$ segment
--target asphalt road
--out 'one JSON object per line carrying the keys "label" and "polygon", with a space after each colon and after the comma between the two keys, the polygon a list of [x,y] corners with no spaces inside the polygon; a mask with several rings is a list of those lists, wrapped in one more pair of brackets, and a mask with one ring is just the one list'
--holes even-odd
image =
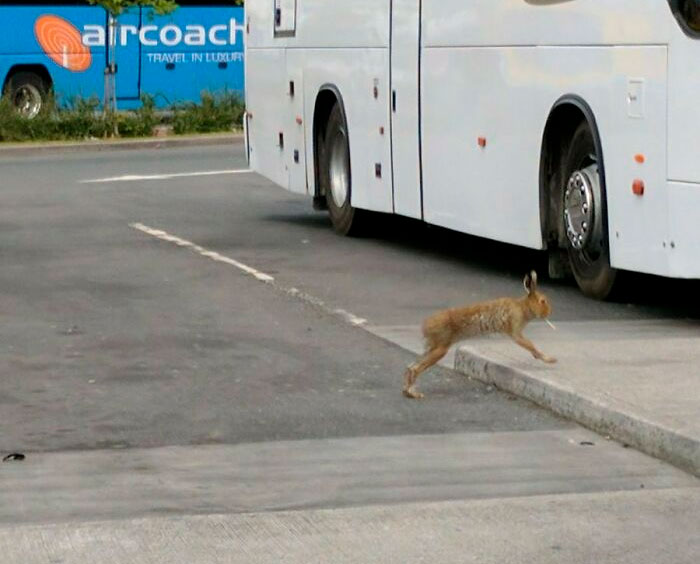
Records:
{"label": "asphalt road", "polygon": [[[286,194],[255,175],[227,175],[87,184],[82,181],[116,176],[245,168],[240,152],[218,148],[50,157],[2,164],[4,203],[0,216],[2,309],[5,322],[0,330],[2,372],[9,376],[1,397],[8,425],[0,440],[0,449],[29,451],[251,442],[289,439],[490,430],[558,429],[568,424],[512,398],[492,393],[445,370],[434,380],[433,401],[417,406],[401,397],[402,370],[414,357],[314,306],[242,274],[238,269],[152,237],[129,226],[136,222],[163,230],[259,269],[324,300],[366,315],[363,297],[387,292],[387,288],[363,283],[342,266],[343,261],[371,261],[375,271],[386,252],[381,241],[342,240],[326,230],[324,216],[309,213],[307,200]],[[411,302],[410,290],[403,290],[405,302]],[[314,249],[326,249],[314,259]]]}
{"label": "asphalt road", "polygon": [[[596,436],[525,402],[436,367],[420,384],[429,397],[421,403],[401,397],[402,371],[416,357],[362,327],[417,325],[431,311],[456,304],[521,292],[522,274],[544,261],[539,254],[431,228],[400,218],[378,217],[373,235],[361,238],[336,237],[325,214],[312,211],[308,198],[289,194],[254,174],[239,171],[246,169],[241,146],[0,157],[0,295],[1,453],[20,451],[27,455],[25,462],[2,466],[5,496],[15,496],[0,514],[0,523],[33,523],[197,513],[235,513],[300,508],[618,491],[696,487],[697,481],[657,461]],[[602,304],[582,298],[570,283],[541,283],[554,305],[553,320],[592,319],[626,320],[692,316],[679,297],[696,286],[640,277],[633,303]],[[56,508],[50,495],[28,496],[39,485],[68,499],[80,489],[90,502]],[[183,472],[192,472],[187,484],[161,489],[181,478]],[[198,477],[213,491],[204,496]],[[247,486],[233,491],[243,475]]]}
{"label": "asphalt road", "polygon": [[[148,180],[89,181],[137,175],[160,175],[246,169],[241,146],[74,154],[1,160],[3,205],[0,211],[1,308],[5,322],[0,329],[2,371],[10,377],[0,396],[10,423],[0,439],[0,450],[49,450],[244,442],[287,439],[488,430],[559,429],[565,422],[439,369],[423,379],[434,399],[418,406],[400,397],[402,371],[414,357],[327,313],[335,308],[379,326],[416,325],[429,312],[462,303],[521,292],[520,275],[543,259],[535,253],[429,228],[416,222],[379,215],[375,235],[358,239],[337,237],[331,230],[326,214],[311,211],[308,199],[287,193],[254,174],[220,174]],[[571,284],[542,284],[554,303],[553,319],[643,319],[680,314],[672,305],[596,303],[581,297]],[[273,276],[280,287],[269,287],[231,267],[132,228],[134,222],[164,231]],[[326,305],[321,309],[283,291],[294,287]]]}

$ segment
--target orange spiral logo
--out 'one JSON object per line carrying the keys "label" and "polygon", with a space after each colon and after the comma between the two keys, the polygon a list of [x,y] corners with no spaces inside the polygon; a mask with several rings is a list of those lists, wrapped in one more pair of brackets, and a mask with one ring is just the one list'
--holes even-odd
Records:
{"label": "orange spiral logo", "polygon": [[36,20],[34,28],[35,36],[38,42],[47,55],[60,66],[74,72],[83,72],[90,67],[92,60],[90,49],[83,44],[80,31],[71,23],[57,16],[51,15],[44,15]]}

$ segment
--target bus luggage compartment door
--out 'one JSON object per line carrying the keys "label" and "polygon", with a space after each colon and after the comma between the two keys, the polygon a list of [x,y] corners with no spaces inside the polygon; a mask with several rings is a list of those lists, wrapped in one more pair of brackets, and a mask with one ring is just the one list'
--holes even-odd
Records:
{"label": "bus luggage compartment door", "polygon": [[119,17],[115,40],[117,72],[116,79],[116,95],[119,100],[132,99],[140,99],[140,50],[139,31],[142,23],[141,10],[132,11],[125,13]]}
{"label": "bus luggage compartment door", "polygon": [[391,79],[391,120],[394,204],[395,213],[416,218],[422,218],[420,140],[419,91],[420,69],[420,33],[421,17],[419,0],[392,0]]}

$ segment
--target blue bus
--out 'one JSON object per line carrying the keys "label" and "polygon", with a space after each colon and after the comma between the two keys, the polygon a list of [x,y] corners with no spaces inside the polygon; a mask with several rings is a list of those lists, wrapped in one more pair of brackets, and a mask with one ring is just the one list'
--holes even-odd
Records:
{"label": "blue bus", "polygon": [[30,1],[0,2],[0,83],[3,92],[24,116],[33,117],[40,111],[49,93],[53,93],[60,106],[78,97],[104,97],[106,62],[106,36],[111,35],[116,57],[116,97],[119,110],[138,108],[143,94],[151,95],[159,108],[185,101],[198,101],[203,90],[213,93],[224,91],[244,93],[244,11],[232,1],[208,0],[202,1],[178,0],[179,8],[169,15],[159,16],[148,8],[132,8],[118,19],[116,31],[110,34],[107,14],[102,8],[90,5],[85,1],[42,2]]}

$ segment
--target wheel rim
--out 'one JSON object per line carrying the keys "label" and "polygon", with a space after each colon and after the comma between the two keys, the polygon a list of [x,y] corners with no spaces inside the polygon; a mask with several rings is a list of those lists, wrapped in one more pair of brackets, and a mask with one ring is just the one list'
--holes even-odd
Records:
{"label": "wheel rim", "polygon": [[36,86],[29,84],[24,84],[16,90],[13,99],[14,106],[20,115],[30,119],[36,117],[40,112],[42,104],[42,100],[41,93]]}
{"label": "wheel rim", "polygon": [[564,206],[563,211],[565,227],[569,245],[582,263],[590,265],[596,262],[604,253],[604,238],[601,204],[602,200],[602,193],[598,165],[595,161],[582,168],[574,171],[569,178],[564,196]]}
{"label": "wheel rim", "polygon": [[349,162],[346,137],[343,131],[337,131],[332,144],[329,161],[329,173],[330,187],[333,200],[337,207],[343,207],[347,200],[349,190],[350,178]]}

